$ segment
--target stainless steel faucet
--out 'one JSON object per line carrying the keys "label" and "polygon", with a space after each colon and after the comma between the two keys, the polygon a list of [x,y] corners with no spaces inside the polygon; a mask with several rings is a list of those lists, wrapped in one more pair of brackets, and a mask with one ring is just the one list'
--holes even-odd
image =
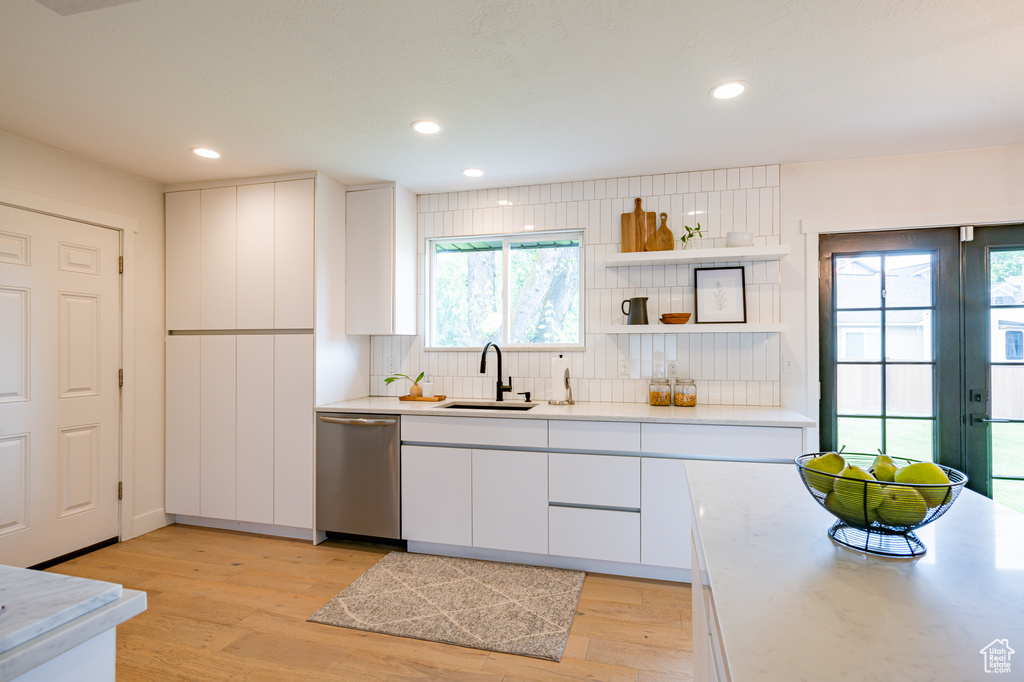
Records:
{"label": "stainless steel faucet", "polygon": [[503,401],[503,392],[512,392],[512,379],[509,375],[508,385],[504,385],[501,378],[502,374],[502,360],[500,348],[496,343],[490,342],[483,348],[481,357],[480,372],[482,374],[486,373],[486,358],[487,350],[492,346],[496,352],[497,361],[496,401]]}

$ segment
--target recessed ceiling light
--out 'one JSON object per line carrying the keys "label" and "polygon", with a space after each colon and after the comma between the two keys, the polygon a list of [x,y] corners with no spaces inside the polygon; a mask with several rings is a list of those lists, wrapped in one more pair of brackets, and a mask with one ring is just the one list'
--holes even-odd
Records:
{"label": "recessed ceiling light", "polygon": [[210,149],[204,148],[192,148],[191,151],[195,154],[202,157],[212,159],[216,159],[221,157],[220,153]]}
{"label": "recessed ceiling light", "polygon": [[736,97],[744,92],[748,87],[748,83],[741,81],[732,81],[716,85],[710,92],[711,96],[716,99],[730,99]]}
{"label": "recessed ceiling light", "polygon": [[437,133],[441,130],[441,126],[437,122],[426,120],[419,120],[411,124],[411,126],[416,132],[427,135],[432,135]]}
{"label": "recessed ceiling light", "polygon": [[504,200],[498,200],[497,203],[500,206],[510,206],[514,203],[509,200],[508,200],[502,199]]}
{"label": "recessed ceiling light", "polygon": [[465,176],[474,178],[483,176],[484,172],[480,169],[476,168],[465,168],[462,172]]}

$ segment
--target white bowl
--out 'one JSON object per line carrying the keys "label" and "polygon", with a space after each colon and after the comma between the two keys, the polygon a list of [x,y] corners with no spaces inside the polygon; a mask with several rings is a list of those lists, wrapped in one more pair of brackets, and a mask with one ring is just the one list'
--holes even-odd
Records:
{"label": "white bowl", "polygon": [[753,235],[748,232],[728,232],[726,236],[728,247],[748,247],[753,245]]}

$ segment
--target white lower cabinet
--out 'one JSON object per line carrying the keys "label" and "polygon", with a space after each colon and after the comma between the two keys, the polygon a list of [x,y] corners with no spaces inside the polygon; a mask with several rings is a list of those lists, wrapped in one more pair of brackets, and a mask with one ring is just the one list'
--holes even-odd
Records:
{"label": "white lower cabinet", "polygon": [[402,510],[402,538],[406,540],[464,546],[473,546],[472,450],[468,449],[441,447],[407,446],[403,444],[401,452]]}
{"label": "white lower cabinet", "polygon": [[690,544],[691,508],[689,491],[685,468],[685,460],[643,457],[641,461],[641,564],[691,569]]}
{"label": "white lower cabinet", "polygon": [[473,547],[548,554],[548,457],[547,453],[497,450],[472,450],[473,524]]}
{"label": "white lower cabinet", "polygon": [[636,512],[574,507],[549,506],[549,553],[554,555],[630,563],[640,563],[640,513]]}

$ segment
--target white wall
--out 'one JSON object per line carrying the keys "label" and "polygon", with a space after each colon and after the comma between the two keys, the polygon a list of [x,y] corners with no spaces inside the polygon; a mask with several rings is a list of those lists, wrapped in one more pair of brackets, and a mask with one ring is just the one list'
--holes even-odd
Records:
{"label": "white wall", "polygon": [[[396,395],[407,392],[408,381],[384,386],[389,357],[397,360],[397,371],[412,376],[424,370],[435,379],[435,391],[458,398],[493,398],[494,364],[489,364],[487,377],[479,374],[479,351],[424,351],[425,240],[432,237],[509,233],[574,228],[585,230],[585,351],[562,352],[573,363],[574,397],[582,401],[646,402],[648,382],[652,376],[666,376],[668,362],[676,361],[678,376],[696,379],[699,403],[708,404],[778,405],[780,401],[779,333],[690,333],[606,334],[605,327],[626,323],[619,304],[628,297],[647,296],[650,319],[656,322],[661,312],[694,312],[693,265],[649,266],[605,269],[600,262],[603,255],[620,251],[622,213],[632,211],[634,197],[642,197],[644,211],[665,212],[677,243],[684,224],[702,223],[704,236],[693,248],[724,247],[727,231],[752,231],[755,245],[779,244],[779,166],[761,166],[615,178],[423,195],[418,196],[419,336],[374,336],[371,340],[371,395]],[[779,322],[779,263],[771,261],[745,263],[748,322]],[[550,385],[551,359],[558,351],[505,351],[505,376],[512,374],[514,392],[531,391],[538,399],[546,399]],[[619,371],[624,360],[629,371]]]}
{"label": "white wall", "polygon": [[164,230],[163,189],[160,184],[0,131],[0,185],[138,219],[139,227],[135,240],[135,365],[124,369],[135,377],[135,447],[132,485],[133,525],[136,534],[164,525]]}
{"label": "white wall", "polygon": [[782,320],[792,324],[792,331],[782,336],[782,353],[795,358],[795,373],[782,373],[782,404],[816,419],[818,412],[818,350],[817,265],[818,233],[1024,222],[1024,145],[939,153],[781,166],[781,243],[792,245],[793,253],[782,262]]}

